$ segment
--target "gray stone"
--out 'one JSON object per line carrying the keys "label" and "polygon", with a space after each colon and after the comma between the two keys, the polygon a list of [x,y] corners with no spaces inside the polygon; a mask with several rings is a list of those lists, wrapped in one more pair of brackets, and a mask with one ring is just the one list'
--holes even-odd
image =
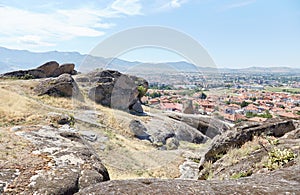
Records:
{"label": "gray stone", "polygon": [[96,87],[93,87],[89,90],[88,97],[95,102],[105,106],[126,111],[133,110],[139,113],[143,113],[143,110],[140,104],[141,95],[138,90],[138,86],[143,86],[147,91],[148,87],[148,82],[141,78],[133,76],[126,75],[121,73],[117,71],[107,70],[91,73],[87,76],[89,76],[91,82],[95,82]]}
{"label": "gray stone", "polygon": [[40,70],[44,72],[45,76],[45,77],[49,77],[53,76],[53,74],[55,71],[59,66],[59,64],[55,61],[51,61],[49,62],[48,62],[38,67],[37,70]]}
{"label": "gray stone", "polygon": [[10,129],[10,130],[14,132],[22,130],[22,126],[15,126]]}
{"label": "gray stone", "polygon": [[41,127],[37,126],[32,127],[24,128],[24,131],[19,131],[15,133],[33,143],[35,149],[34,154],[38,154],[46,157],[51,160],[47,165],[48,169],[44,169],[42,165],[39,170],[34,171],[36,174],[31,177],[29,187],[23,194],[74,194],[84,187],[93,184],[109,180],[109,175],[105,167],[93,149],[83,140],[81,135],[65,128],[56,128],[48,126]]}
{"label": "gray stone", "polygon": [[81,93],[77,84],[70,74],[64,74],[56,78],[49,78],[40,82],[40,83],[35,89],[38,95],[46,95],[58,97],[71,97],[75,98],[79,100],[83,100],[83,97]]}
{"label": "gray stone", "polygon": [[146,127],[138,120],[132,120],[129,125],[129,127],[134,136],[138,138],[139,139],[146,139],[148,140],[150,136],[146,131],[147,131]]}
{"label": "gray stone", "polygon": [[59,76],[63,74],[71,74],[71,75],[75,74],[74,70],[75,66],[76,65],[71,63],[69,64],[63,64],[58,67],[52,74],[53,77],[55,77]]}
{"label": "gray stone", "polygon": [[227,180],[223,181],[219,180],[213,180],[199,181],[175,179],[176,180],[168,179],[144,179],[122,180],[114,180],[97,184],[84,189],[75,195],[96,194],[148,194],[177,194],[181,195],[208,194],[245,194],[249,195],[258,194],[300,194],[300,166],[295,166],[275,171],[265,174],[254,175],[250,177],[233,180]]}
{"label": "gray stone", "polygon": [[143,110],[141,102],[138,100],[132,105],[131,110],[132,111],[133,111],[137,113],[143,113]]}
{"label": "gray stone", "polygon": [[103,181],[103,177],[100,173],[93,169],[91,170],[86,169],[88,170],[85,170],[81,171],[81,174],[78,182],[80,183],[78,184],[80,189],[83,189],[92,185],[99,183]]}
{"label": "gray stone", "polygon": [[172,138],[168,138],[166,141],[166,146],[167,150],[173,150],[178,149],[179,145],[180,145],[178,140],[174,137],[170,137]]}
{"label": "gray stone", "polygon": [[98,137],[97,134],[91,131],[80,131],[81,136],[85,139],[92,142],[98,141],[97,140]]}

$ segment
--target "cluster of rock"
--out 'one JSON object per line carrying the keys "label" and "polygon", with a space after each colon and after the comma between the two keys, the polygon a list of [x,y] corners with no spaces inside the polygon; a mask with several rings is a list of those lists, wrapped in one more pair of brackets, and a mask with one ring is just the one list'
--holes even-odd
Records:
{"label": "cluster of rock", "polygon": [[142,108],[140,99],[148,89],[148,82],[144,79],[139,77],[123,74],[117,71],[111,70],[105,70],[97,72],[93,72],[89,74],[86,77],[82,77],[77,80],[79,82],[90,82],[93,87],[89,89],[88,96],[90,99],[102,105],[110,107],[114,109],[118,109],[128,111],[132,111],[136,113],[143,113],[143,108]]}
{"label": "cluster of rock", "polygon": [[217,137],[213,141],[213,142],[208,149],[203,158],[203,161],[212,161],[212,162],[216,161],[216,157],[221,154],[225,154],[230,148],[237,147],[241,147],[245,143],[252,140],[254,136],[259,136],[263,134],[265,135],[278,137],[282,136],[288,132],[292,131],[296,129],[293,121],[291,120],[284,121],[280,120],[269,120],[263,124],[259,123],[247,123],[241,124]]}
{"label": "cluster of rock", "polygon": [[152,144],[156,146],[162,150],[173,150],[178,148],[180,141],[184,141],[199,144],[204,143],[209,140],[209,138],[196,129],[184,123],[171,119],[158,116],[154,116],[151,120],[146,123],[140,121],[135,119],[130,121],[129,128],[133,135],[139,139],[145,140],[149,140]]}
{"label": "cluster of rock", "polygon": [[77,74],[76,70],[74,69],[75,67],[75,65],[71,63],[64,64],[60,65],[55,61],[51,61],[42,65],[37,68],[29,70],[22,70],[10,72],[6,73],[2,75],[1,76],[5,78],[10,78],[29,79],[44,78],[53,77],[57,77],[63,74],[69,74],[73,75]]}
{"label": "cluster of rock", "polygon": [[[283,145],[279,144],[282,149],[296,149],[300,147],[295,143],[299,143],[299,132],[298,121],[274,119],[271,119],[263,123],[242,123],[227,131],[221,135],[215,137],[209,147],[202,156],[200,161],[199,168],[199,179],[205,179],[209,171],[210,171],[212,175],[219,175],[219,177],[222,173],[243,172],[249,172],[249,170],[252,175],[253,164],[259,164],[265,156],[268,156],[268,151],[272,150],[274,146],[271,145],[269,146],[258,147],[258,149],[240,159],[239,158],[239,162],[230,166],[224,165],[226,160],[222,158],[229,151],[234,148],[238,149],[242,147],[245,143],[253,140],[254,136],[258,137],[260,136],[262,140],[266,136],[271,137],[269,136],[275,137]],[[213,163],[209,170],[204,166],[205,162]],[[217,171],[214,172],[216,173],[212,173],[212,169]],[[293,161],[289,164],[293,166]]]}
{"label": "cluster of rock", "polygon": [[[109,70],[102,71],[89,73],[90,74],[78,78],[78,82],[89,82],[90,86],[93,86],[89,89],[88,96],[91,100],[104,106],[127,111],[132,111],[137,114],[144,113],[140,99],[145,94],[148,89],[148,83],[145,79],[134,76],[123,74],[117,71]],[[75,69],[75,65],[71,63],[59,65],[56,61],[51,61],[42,65],[35,69],[27,70],[22,70],[6,73],[0,76],[6,78],[31,79],[44,78],[48,78],[42,81],[35,89],[38,95],[47,95],[59,97],[73,97],[80,100],[84,100],[76,81],[70,76],[78,73]]]}

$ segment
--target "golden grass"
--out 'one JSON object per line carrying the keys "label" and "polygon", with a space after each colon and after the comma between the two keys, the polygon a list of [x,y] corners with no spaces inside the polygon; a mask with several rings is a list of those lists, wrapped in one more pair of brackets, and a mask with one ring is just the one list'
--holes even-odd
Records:
{"label": "golden grass", "polygon": [[250,153],[255,151],[261,148],[261,147],[259,144],[262,138],[258,137],[253,137],[255,138],[251,141],[247,142],[240,148],[231,148],[224,157],[224,160],[226,157],[226,166],[230,166],[236,164],[242,159],[247,157]]}

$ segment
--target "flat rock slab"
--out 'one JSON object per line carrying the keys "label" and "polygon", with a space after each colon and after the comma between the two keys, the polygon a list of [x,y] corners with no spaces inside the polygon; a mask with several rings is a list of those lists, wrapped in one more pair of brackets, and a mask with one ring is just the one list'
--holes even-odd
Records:
{"label": "flat rock slab", "polygon": [[300,194],[300,166],[295,166],[275,171],[267,174],[254,175],[251,177],[234,180],[221,181],[217,180],[202,181],[186,180],[171,180],[151,179],[129,180],[119,180],[104,182],[91,186],[80,191],[76,195],[95,194],[123,194],[121,195],[130,194],[163,194],[165,195],[182,194],[186,195],[199,194],[249,194]]}

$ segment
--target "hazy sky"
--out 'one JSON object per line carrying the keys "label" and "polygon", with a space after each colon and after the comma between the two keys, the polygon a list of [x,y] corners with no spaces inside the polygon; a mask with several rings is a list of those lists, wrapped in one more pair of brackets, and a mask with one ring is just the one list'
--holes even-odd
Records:
{"label": "hazy sky", "polygon": [[[160,0],[92,0],[88,1],[68,0],[53,1],[45,0],[16,0],[4,1],[0,0],[0,46],[16,49],[24,49],[32,51],[48,51],[52,50],[65,51],[77,51],[81,53],[88,53],[103,40],[120,31],[134,27],[139,27],[147,25],[165,26],[187,34],[199,42],[208,52],[219,67],[279,66],[300,67],[300,0],[294,0]],[[157,49],[145,49],[130,52],[120,57],[127,60],[152,61],[156,62],[185,60],[174,53]]]}

